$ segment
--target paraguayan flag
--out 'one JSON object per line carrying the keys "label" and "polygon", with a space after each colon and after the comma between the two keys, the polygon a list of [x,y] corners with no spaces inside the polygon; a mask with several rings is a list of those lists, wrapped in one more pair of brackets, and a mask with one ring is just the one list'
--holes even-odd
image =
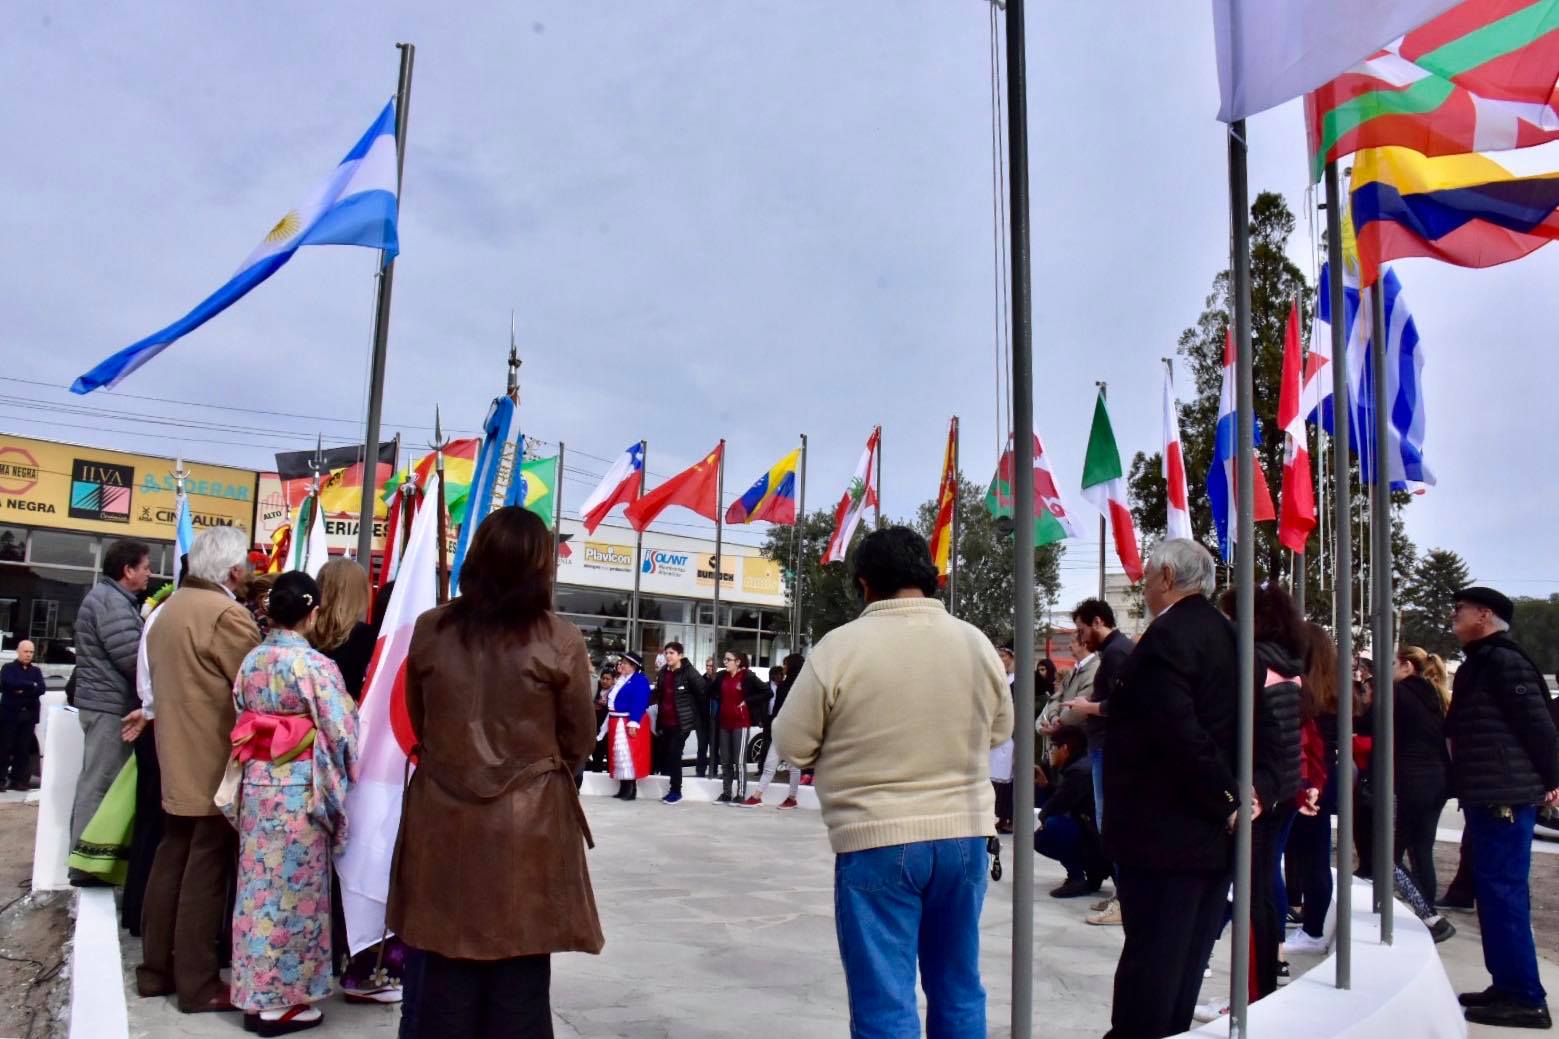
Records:
{"label": "paraguayan flag", "polygon": [[266,235],[237,272],[228,282],[173,324],[117,352],[75,381],[71,390],[82,395],[99,388],[115,386],[171,344],[216,316],[274,273],[303,245],[354,245],[383,250],[386,262],[398,253],[397,216],[398,168],[395,134],[395,112],[393,99],[324,183],[304,204],[287,212]]}

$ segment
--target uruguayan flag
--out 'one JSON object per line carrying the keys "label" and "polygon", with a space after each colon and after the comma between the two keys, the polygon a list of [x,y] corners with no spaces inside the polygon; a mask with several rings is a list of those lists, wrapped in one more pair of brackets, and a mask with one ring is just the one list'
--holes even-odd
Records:
{"label": "uruguayan flag", "polygon": [[324,183],[304,204],[285,213],[228,282],[177,322],[119,351],[73,382],[72,391],[82,395],[98,388],[113,387],[178,339],[196,329],[237,301],[286,263],[298,248],[305,245],[354,245],[383,250],[387,261],[398,253],[397,218],[398,169],[395,136],[395,113],[393,99]]}

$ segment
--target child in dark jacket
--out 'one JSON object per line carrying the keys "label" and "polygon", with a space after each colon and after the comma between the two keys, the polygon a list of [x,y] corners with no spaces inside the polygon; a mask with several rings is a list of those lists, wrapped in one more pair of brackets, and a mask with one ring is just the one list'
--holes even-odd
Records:
{"label": "child in dark jacket", "polygon": [[1051,736],[1049,759],[1052,791],[1040,809],[1038,826],[1033,837],[1036,853],[1060,862],[1066,871],[1066,882],[1049,893],[1053,898],[1070,898],[1097,892],[1110,873],[1110,866],[1103,853],[1095,817],[1091,764],[1088,757],[1086,736],[1081,729],[1068,726],[1058,730]]}

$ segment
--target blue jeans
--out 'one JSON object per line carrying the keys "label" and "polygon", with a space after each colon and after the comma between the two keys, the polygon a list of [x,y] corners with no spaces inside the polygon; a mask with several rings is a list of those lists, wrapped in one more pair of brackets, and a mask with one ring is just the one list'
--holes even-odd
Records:
{"label": "blue jeans", "polygon": [[921,1033],[915,991],[917,960],[927,1001],[927,1039],[983,1039],[986,1035],[986,996],[979,975],[979,920],[987,883],[986,837],[969,837],[895,845],[836,855],[835,906],[837,936],[849,994],[852,1039],[918,1039]]}
{"label": "blue jeans", "polygon": [[1275,854],[1274,902],[1278,911],[1279,931],[1280,937],[1286,927],[1286,917],[1291,904],[1289,900],[1284,867],[1285,854],[1296,820],[1300,817],[1297,811],[1288,816],[1281,827],[1277,836]]}
{"label": "blue jeans", "polygon": [[1530,916],[1529,874],[1536,806],[1515,806],[1513,819],[1502,819],[1493,807],[1464,805],[1465,825],[1475,856],[1474,887],[1485,961],[1495,989],[1521,1004],[1534,1007],[1545,1005],[1547,996],[1540,982]]}
{"label": "blue jeans", "polygon": [[1034,832],[1034,848],[1037,854],[1056,861],[1063,866],[1068,880],[1085,879],[1088,865],[1082,831],[1076,822],[1069,816],[1059,815],[1048,818],[1043,829]]}
{"label": "blue jeans", "polygon": [[1093,793],[1096,811],[1095,820],[1101,834],[1102,833],[1104,816],[1103,805],[1103,747],[1090,748],[1088,752],[1092,775]]}
{"label": "blue jeans", "polygon": [[1331,813],[1325,808],[1324,801],[1316,817],[1296,816],[1286,849],[1288,854],[1296,856],[1302,864],[1300,870],[1302,878],[1302,912],[1303,930],[1309,937],[1323,937],[1325,919],[1333,896]]}

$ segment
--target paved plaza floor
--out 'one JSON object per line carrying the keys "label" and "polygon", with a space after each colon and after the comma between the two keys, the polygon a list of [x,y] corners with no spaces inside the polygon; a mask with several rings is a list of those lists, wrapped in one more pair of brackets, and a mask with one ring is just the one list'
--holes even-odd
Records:
{"label": "paved plaza floor", "polygon": [[[823,1039],[848,1035],[848,1004],[835,941],[832,893],[833,859],[818,812],[733,808],[690,802],[668,807],[651,798],[627,803],[599,796],[583,799],[598,844],[588,860],[608,944],[601,956],[563,955],[553,957],[552,999],[558,1037]],[[1108,1026],[1113,970],[1122,939],[1120,929],[1084,926],[1087,899],[1057,901],[1045,894],[1062,879],[1058,866],[1041,858],[1036,864],[1035,991],[1039,1034],[1049,1039],[1096,1039]],[[982,921],[982,970],[989,996],[990,1036],[1007,1036],[1010,1010],[1011,838],[1003,850],[1005,877],[990,886]],[[128,981],[140,944],[126,937],[123,946],[132,1037],[243,1036],[238,1014],[181,1016],[168,999],[139,1000]],[[395,1008],[346,1006],[337,995],[325,1005],[326,1022],[313,1036],[393,1036],[399,1016]],[[1458,938],[1442,948],[1452,980],[1464,988],[1485,986],[1476,938]],[[1204,986],[1204,998],[1227,995],[1227,938],[1214,955],[1215,976]],[[1295,974],[1314,964],[1314,959],[1294,961]],[[1545,961],[1545,982],[1555,972]]]}

